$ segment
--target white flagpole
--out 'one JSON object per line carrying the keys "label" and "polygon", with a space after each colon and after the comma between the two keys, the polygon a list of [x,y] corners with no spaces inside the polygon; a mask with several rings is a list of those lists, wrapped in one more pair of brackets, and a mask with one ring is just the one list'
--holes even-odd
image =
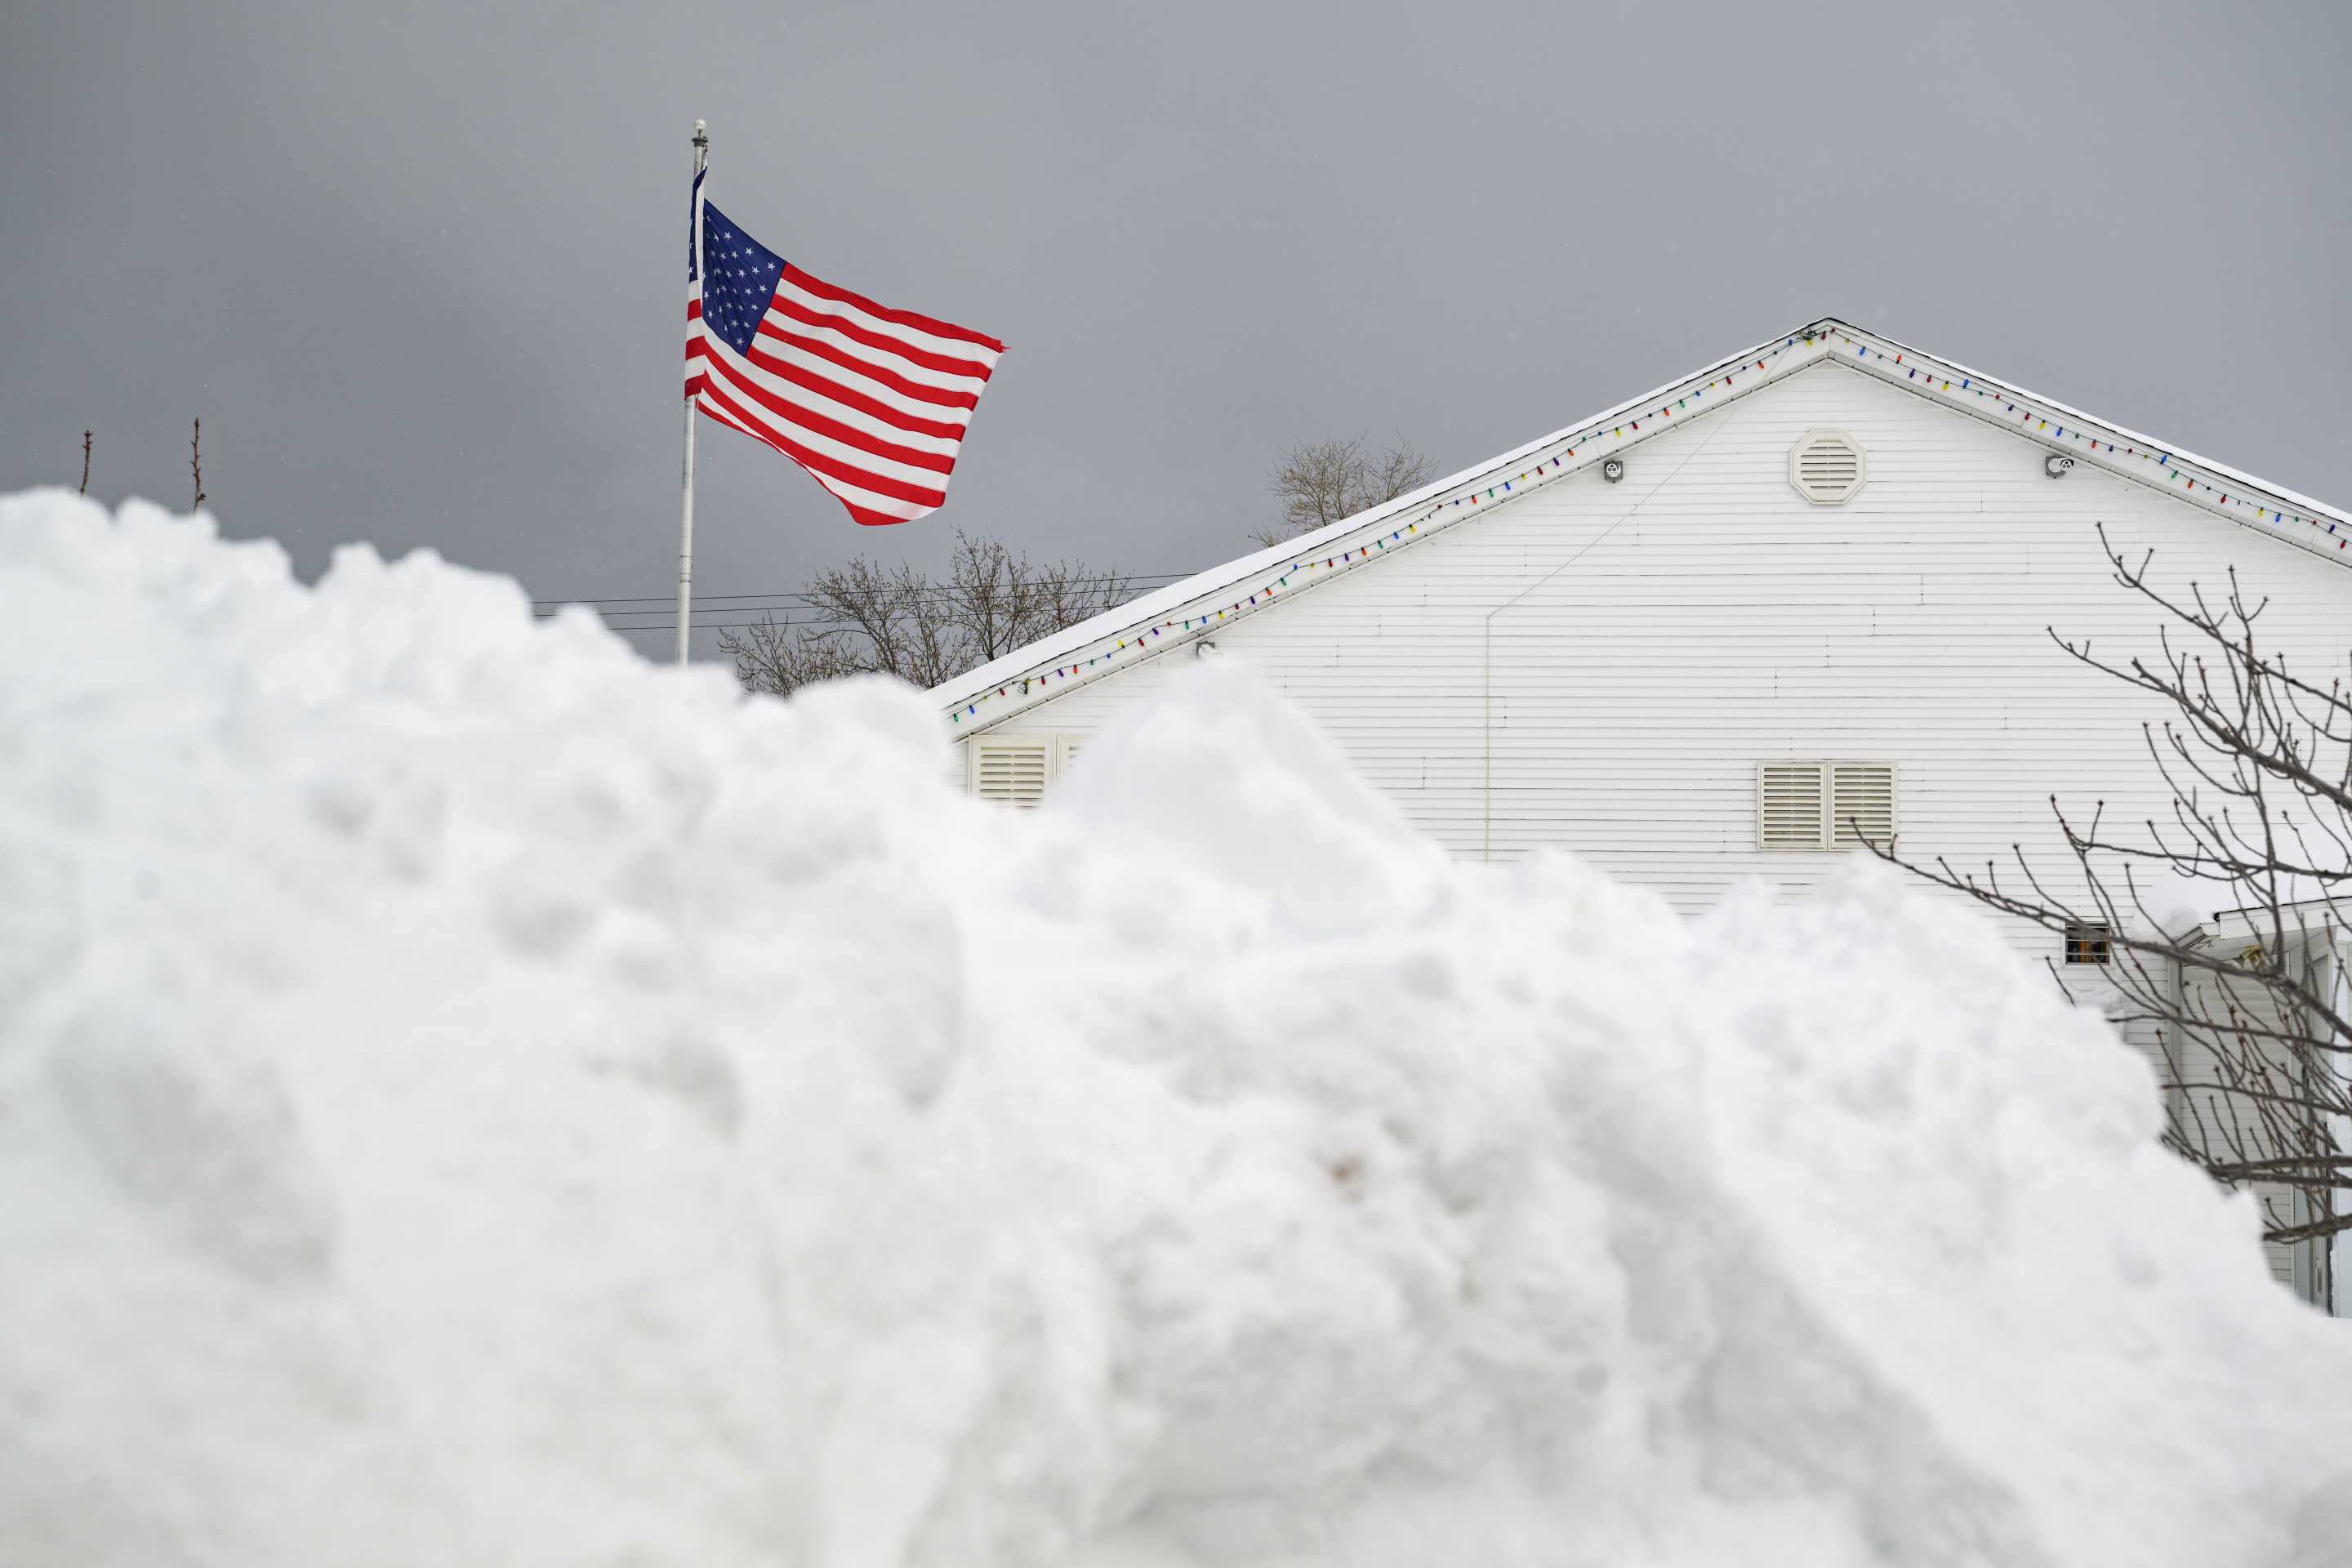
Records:
{"label": "white flagpole", "polygon": [[[686,398],[682,475],[682,503],[677,612],[677,663],[682,668],[688,664],[690,635],[691,568],[696,426],[698,411],[698,395]],[[698,119],[695,122],[693,171],[696,182],[690,233],[691,258],[698,279],[700,264],[699,243],[699,178],[706,168],[709,141],[704,121]]]}

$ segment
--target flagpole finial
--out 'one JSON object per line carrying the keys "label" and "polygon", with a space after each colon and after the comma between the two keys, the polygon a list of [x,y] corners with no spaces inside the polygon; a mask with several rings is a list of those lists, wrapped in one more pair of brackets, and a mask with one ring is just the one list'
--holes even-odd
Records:
{"label": "flagpole finial", "polygon": [[693,142],[696,146],[700,147],[708,144],[707,126],[704,120],[698,118],[695,121]]}

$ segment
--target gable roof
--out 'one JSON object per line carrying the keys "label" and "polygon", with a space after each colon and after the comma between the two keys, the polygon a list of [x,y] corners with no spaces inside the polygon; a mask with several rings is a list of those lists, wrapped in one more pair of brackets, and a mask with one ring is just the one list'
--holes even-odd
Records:
{"label": "gable roof", "polygon": [[1405,496],[1283,543],[1195,574],[965,673],[930,690],[961,734],[991,729],[1033,706],[1213,631],[1601,461],[1696,416],[1832,358],[1955,411],[2009,428],[2077,460],[2164,491],[2252,529],[2352,567],[2352,515],[1834,318],[1823,318]]}

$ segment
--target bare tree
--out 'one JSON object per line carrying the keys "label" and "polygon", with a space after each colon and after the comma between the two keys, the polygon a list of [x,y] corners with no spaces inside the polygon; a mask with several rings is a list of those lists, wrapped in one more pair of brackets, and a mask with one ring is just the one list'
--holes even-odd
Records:
{"label": "bare tree", "polygon": [[849,675],[869,672],[877,668],[844,632],[804,624],[778,623],[772,615],[743,630],[721,629],[719,639],[720,649],[733,659],[737,676],[747,690],[786,695],[804,686]]}
{"label": "bare tree", "polygon": [[780,622],[772,615],[742,631],[722,630],[719,645],[735,662],[737,676],[748,690],[786,694],[806,684],[849,674],[879,671],[927,689],[1131,598],[1131,579],[1068,561],[1035,564],[997,542],[959,533],[947,578],[940,583],[905,564],[890,569],[860,557],[816,574],[803,597],[806,611]]}
{"label": "bare tree", "polygon": [[1097,572],[1081,562],[1031,563],[997,542],[971,538],[960,531],[948,582],[940,588],[950,618],[968,643],[961,651],[970,668],[1109,609],[1133,596],[1132,580],[1123,574]]}
{"label": "bare tree", "polygon": [[93,432],[87,428],[84,433],[84,442],[83,465],[80,483],[78,493],[87,494],[90,466]]}
{"label": "bare tree", "polygon": [[194,499],[191,511],[201,509],[207,498],[203,484],[200,450],[201,421],[199,417],[194,421],[192,435],[192,471],[194,478]]}
{"label": "bare tree", "polygon": [[1302,444],[1286,450],[1269,473],[1268,489],[1282,506],[1281,521],[1250,532],[1249,539],[1269,548],[1404,495],[1429,482],[1431,461],[1400,437],[1395,444],[1372,451],[1360,436]]}
{"label": "bare tree", "polygon": [[804,594],[822,637],[834,641],[845,659],[862,660],[866,667],[927,688],[949,677],[953,658],[951,630],[932,608],[936,596],[927,577],[903,563],[888,570],[861,557],[818,574]]}
{"label": "bare tree", "polygon": [[2344,971],[2352,901],[2352,680],[2332,674],[2323,685],[2263,647],[2257,623],[2266,602],[2247,604],[2232,571],[2227,594],[2217,600],[2192,584],[2187,597],[2168,596],[2149,583],[2149,556],[2132,565],[2100,534],[2118,583],[2164,613],[2158,658],[2116,661],[2051,633],[2067,656],[2169,705],[2164,722],[2144,725],[2149,755],[2173,797],[2169,819],[2111,829],[2102,802],[2083,820],[2051,801],[2073,862],[2063,881],[2012,847],[2016,872],[2006,883],[1990,862],[1981,875],[1905,861],[1892,847],[1874,849],[1921,876],[2059,936],[2070,963],[2053,973],[2101,973],[2118,999],[2117,1021],[2154,1037],[2170,1114],[2166,1143],[2221,1182],[2252,1188],[2263,1209],[2266,1239],[2307,1247],[2313,1297],[2332,1305],[2333,1279],[2326,1238],[2352,1228],[2352,1206],[2336,1196],[2352,1186],[2352,1026]]}

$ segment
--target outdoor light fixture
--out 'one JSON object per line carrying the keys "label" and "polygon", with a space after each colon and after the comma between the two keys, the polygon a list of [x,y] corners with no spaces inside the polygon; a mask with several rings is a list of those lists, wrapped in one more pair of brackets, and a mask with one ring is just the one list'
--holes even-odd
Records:
{"label": "outdoor light fixture", "polygon": [[1195,644],[1195,651],[1196,658],[1206,659],[1213,659],[1221,657],[1217,645],[1210,641],[1202,640]]}
{"label": "outdoor light fixture", "polygon": [[1601,475],[1606,481],[1613,484],[1622,481],[1625,473],[1625,466],[1622,460],[1615,458],[1612,458],[1605,460],[1601,466]]}
{"label": "outdoor light fixture", "polygon": [[2050,478],[2058,479],[2065,477],[2075,466],[2075,459],[2069,456],[2053,453],[2046,456],[2044,465],[2045,472]]}

